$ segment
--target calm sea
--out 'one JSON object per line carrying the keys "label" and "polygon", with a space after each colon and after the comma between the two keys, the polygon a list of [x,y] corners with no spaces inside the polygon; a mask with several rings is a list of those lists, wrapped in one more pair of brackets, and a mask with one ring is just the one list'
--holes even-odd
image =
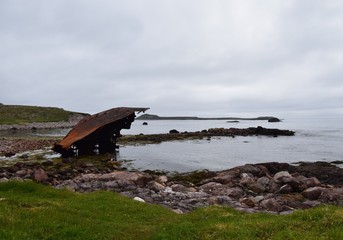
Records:
{"label": "calm sea", "polygon": [[[236,138],[224,137],[214,137],[209,140],[205,139],[201,140],[174,141],[140,146],[121,146],[117,155],[117,160],[128,162],[128,167],[143,170],[160,170],[184,172],[202,169],[217,170],[222,170],[249,163],[258,163],[275,161],[279,162],[296,163],[302,161],[325,161],[330,162],[343,160],[343,129],[342,118],[291,118],[278,123],[269,123],[266,121],[241,121],[238,123],[230,123],[224,120],[156,120],[147,121],[149,125],[142,125],[143,121],[136,120],[129,130],[122,130],[121,134],[137,134],[168,133],[170,129],[175,129],[179,131],[199,131],[211,128],[228,128],[232,127],[237,128],[242,128],[262,126],[268,128],[288,129],[296,132],[295,136],[280,136],[276,138],[272,137],[264,136],[234,137]],[[40,130],[33,134],[39,135],[60,136],[64,136],[68,133],[68,129],[61,130]],[[52,157],[59,157],[55,153]]]}
{"label": "calm sea", "polygon": [[214,137],[210,140],[195,140],[164,142],[159,144],[155,144],[140,146],[121,146],[117,158],[119,160],[131,160],[131,168],[142,169],[176,171],[183,172],[201,169],[217,170],[221,170],[249,163],[258,163],[275,161],[280,162],[294,163],[302,161],[343,161],[343,128],[342,119],[336,118],[314,118],[300,119],[295,118],[284,120],[278,123],[269,123],[265,121],[241,121],[238,123],[229,123],[224,120],[186,120],[182,121],[172,120],[148,121],[148,125],[142,125],[142,121],[135,120],[130,130],[123,130],[121,134],[133,134],[166,133],[173,129],[180,131],[199,131],[205,129],[217,127],[231,128],[229,127],[241,128],[262,126],[268,128],[275,128],[292,130],[296,132],[295,136],[280,136],[276,138],[265,136],[256,136],[229,138],[230,137]]}

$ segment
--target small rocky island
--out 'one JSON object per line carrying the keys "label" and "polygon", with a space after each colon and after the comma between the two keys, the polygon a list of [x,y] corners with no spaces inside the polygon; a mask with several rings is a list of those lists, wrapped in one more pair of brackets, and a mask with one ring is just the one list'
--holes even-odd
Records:
{"label": "small rocky island", "polygon": [[205,117],[185,116],[169,116],[171,117],[160,116],[152,114],[144,114],[136,118],[136,120],[226,120],[230,121],[249,120],[258,120],[262,121],[265,120],[271,122],[280,122],[281,120],[275,117],[271,116],[264,116],[253,118],[232,117],[209,117],[205,118]]}

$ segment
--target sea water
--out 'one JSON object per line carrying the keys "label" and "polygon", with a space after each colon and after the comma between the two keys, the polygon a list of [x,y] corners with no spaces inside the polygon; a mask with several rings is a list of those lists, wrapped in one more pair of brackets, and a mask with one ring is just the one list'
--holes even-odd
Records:
{"label": "sea water", "polygon": [[213,137],[210,139],[177,141],[163,142],[159,144],[152,144],[136,146],[121,146],[117,156],[117,160],[130,160],[130,167],[142,170],[159,170],[185,172],[202,169],[215,170],[222,170],[249,163],[250,164],[276,161],[280,162],[295,163],[303,161],[325,161],[330,162],[343,160],[343,128],[342,119],[336,118],[295,118],[291,119],[286,119],[281,122],[275,123],[270,123],[266,121],[251,121],[243,120],[238,123],[233,123],[222,120],[153,120],[147,121],[149,125],[142,125],[143,121],[136,120],[132,125],[130,130],[123,130],[121,134],[139,134],[166,133],[173,129],[180,131],[199,131],[210,128],[231,128],[229,127],[240,128],[255,127],[259,126],[270,128],[286,129],[295,131],[295,136],[281,136],[277,137],[263,136],[238,136],[234,138],[228,137]]}
{"label": "sea water", "polygon": [[[144,170],[156,170],[184,172],[202,169],[215,170],[222,170],[241,165],[276,161],[280,162],[295,163],[303,161],[323,161],[330,162],[343,160],[343,129],[342,118],[290,118],[277,123],[270,123],[266,121],[244,120],[234,123],[223,120],[147,120],[148,125],[142,125],[143,121],[136,120],[132,124],[131,129],[121,131],[122,135],[139,134],[168,133],[172,128],[181,132],[186,131],[190,132],[213,128],[243,128],[260,126],[270,128],[286,129],[295,131],[295,135],[274,137],[266,136],[238,136],[234,138],[228,137],[212,137],[211,139],[175,141],[163,142],[159,144],[152,144],[132,146],[121,146],[116,155],[116,159],[127,163],[129,168]],[[45,130],[29,131],[29,134],[41,136],[65,136],[70,129],[58,129],[56,130]],[[23,134],[22,130],[16,133],[8,132],[8,134]]]}

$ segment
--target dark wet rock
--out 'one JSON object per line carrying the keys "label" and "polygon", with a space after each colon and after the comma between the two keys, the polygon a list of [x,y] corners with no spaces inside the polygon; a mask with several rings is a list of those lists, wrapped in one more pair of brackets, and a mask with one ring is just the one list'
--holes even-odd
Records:
{"label": "dark wet rock", "polygon": [[6,157],[11,157],[15,155],[15,153],[13,152],[7,152],[3,155]]}
{"label": "dark wet rock", "polygon": [[282,186],[281,186],[279,190],[279,193],[284,194],[286,194],[294,192],[294,191],[291,185],[287,184],[286,184]]}
{"label": "dark wet rock", "polygon": [[175,130],[177,129],[173,129],[168,132],[171,134],[179,134],[179,131]]}

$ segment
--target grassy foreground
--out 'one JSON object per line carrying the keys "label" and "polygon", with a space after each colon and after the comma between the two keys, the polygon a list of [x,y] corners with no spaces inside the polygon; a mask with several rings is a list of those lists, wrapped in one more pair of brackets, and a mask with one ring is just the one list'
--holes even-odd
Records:
{"label": "grassy foreground", "polygon": [[249,214],[222,207],[212,207],[199,209],[189,214],[179,215],[159,206],[142,203],[131,200],[112,192],[101,191],[85,194],[75,193],[65,190],[58,190],[31,182],[8,182],[0,184],[0,239],[303,239],[343,239],[343,208],[326,206],[304,211],[300,211],[287,215]]}

